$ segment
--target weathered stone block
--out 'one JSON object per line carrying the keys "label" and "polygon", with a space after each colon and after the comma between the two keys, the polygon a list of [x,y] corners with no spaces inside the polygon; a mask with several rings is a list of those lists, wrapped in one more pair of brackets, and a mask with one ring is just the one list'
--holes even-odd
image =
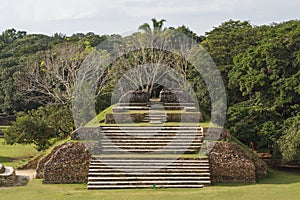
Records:
{"label": "weathered stone block", "polygon": [[238,145],[234,143],[228,142],[207,142],[208,147],[207,148],[212,150],[209,153],[210,166],[212,182],[216,182],[243,183],[252,183],[256,182],[256,178],[261,176],[261,174],[267,174],[267,169],[265,165],[260,161],[249,153],[243,149]]}
{"label": "weathered stone block", "polygon": [[[16,178],[15,169],[12,167],[4,167],[2,164],[2,173],[0,173],[0,187],[9,187],[14,186],[16,182]],[[4,172],[3,170],[4,168]]]}
{"label": "weathered stone block", "polygon": [[189,103],[193,102],[193,100],[190,94],[187,92],[179,90],[174,90],[172,91],[168,90],[164,90],[160,92],[160,101],[166,103]]}
{"label": "weathered stone block", "polygon": [[131,122],[138,123],[143,122],[144,116],[146,116],[142,113],[112,113],[107,113],[105,117],[105,122],[106,124],[123,123],[133,123]]}
{"label": "weathered stone block", "polygon": [[87,182],[89,165],[90,161],[91,155],[86,149],[83,143],[75,142],[68,142],[57,147],[47,156],[42,160],[40,162],[38,167],[41,171],[38,173],[42,174],[43,179],[44,177],[43,183],[82,183]]}
{"label": "weathered stone block", "polygon": [[150,95],[151,94],[145,91],[130,91],[121,96],[120,101],[119,99],[119,103],[145,103],[149,102]]}

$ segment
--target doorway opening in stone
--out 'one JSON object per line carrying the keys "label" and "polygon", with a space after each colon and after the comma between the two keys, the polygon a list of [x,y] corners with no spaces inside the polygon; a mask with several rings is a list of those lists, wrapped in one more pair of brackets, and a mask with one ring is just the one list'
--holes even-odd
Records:
{"label": "doorway opening in stone", "polygon": [[[151,93],[150,94],[150,99],[159,99],[160,97],[160,93],[163,89],[164,90],[168,89],[164,86],[156,83],[152,86],[152,90],[147,92]],[[147,88],[149,91],[151,87],[150,85],[146,86],[148,85],[144,85],[143,87],[137,88],[139,89],[135,91],[140,91],[146,88]]]}

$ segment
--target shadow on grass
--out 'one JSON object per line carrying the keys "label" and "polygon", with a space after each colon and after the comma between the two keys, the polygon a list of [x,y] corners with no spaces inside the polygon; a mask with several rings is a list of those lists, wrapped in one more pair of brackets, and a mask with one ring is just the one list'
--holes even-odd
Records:
{"label": "shadow on grass", "polygon": [[15,159],[10,157],[6,157],[0,156],[0,162],[1,164],[6,163],[14,162],[15,160]]}
{"label": "shadow on grass", "polygon": [[221,186],[230,187],[234,187],[239,186],[239,187],[243,186],[247,186],[254,185],[257,183],[212,183],[212,186]]}
{"label": "shadow on grass", "polygon": [[269,169],[268,171],[268,175],[269,174],[267,178],[262,178],[257,180],[257,183],[213,183],[213,186],[225,186],[227,187],[246,186],[258,184],[289,184],[300,183],[300,174],[296,172],[289,171],[283,170],[273,169]]}
{"label": "shadow on grass", "polygon": [[269,176],[267,178],[263,179],[258,179],[258,184],[287,184],[300,183],[300,174],[296,172],[284,170],[273,169],[269,169],[268,172]]}

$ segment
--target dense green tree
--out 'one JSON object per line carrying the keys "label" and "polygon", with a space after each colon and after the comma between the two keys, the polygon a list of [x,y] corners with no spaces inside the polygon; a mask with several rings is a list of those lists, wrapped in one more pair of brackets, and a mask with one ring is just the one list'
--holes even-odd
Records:
{"label": "dense green tree", "polygon": [[297,115],[297,116],[289,118],[285,123],[285,127],[283,133],[283,134],[278,143],[280,143],[279,144],[283,159],[289,161],[300,161],[300,115]]}
{"label": "dense green tree", "polygon": [[194,32],[189,29],[189,28],[184,25],[180,26],[176,28],[172,27],[167,28],[183,34],[199,43],[206,38],[203,36],[199,36]]}
{"label": "dense green tree", "polygon": [[47,106],[41,107],[36,110],[33,110],[27,113],[20,113],[18,114],[16,122],[13,122],[12,126],[9,127],[5,133],[5,140],[7,144],[17,144],[15,143],[24,144],[34,144],[39,151],[47,149],[55,140],[59,139],[63,139],[70,135],[74,127],[73,122],[72,115],[68,107]]}
{"label": "dense green tree", "polygon": [[[300,81],[299,77],[300,71],[300,63],[298,58],[300,42],[299,37],[300,23],[295,20],[290,22],[271,26],[265,38],[261,39],[257,45],[248,47],[245,51],[234,57],[234,65],[228,74],[229,78],[229,90],[232,88],[238,88],[242,96],[241,102],[229,107],[228,122],[228,127],[244,142],[249,142],[250,138],[256,138],[260,148],[267,145],[274,145],[281,135],[285,120],[290,117],[296,115],[300,110],[300,93],[299,89]],[[264,137],[268,137],[269,142],[265,143]],[[244,135],[249,133],[249,137]]]}

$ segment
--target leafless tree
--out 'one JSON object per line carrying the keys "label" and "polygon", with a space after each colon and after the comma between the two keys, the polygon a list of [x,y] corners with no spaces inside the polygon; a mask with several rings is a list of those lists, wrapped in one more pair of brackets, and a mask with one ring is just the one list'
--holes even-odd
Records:
{"label": "leafless tree", "polygon": [[177,37],[173,32],[169,33],[166,31],[154,32],[137,33],[125,38],[123,44],[118,46],[117,50],[117,60],[112,66],[115,73],[110,74],[111,76],[115,76],[115,80],[119,80],[118,91],[119,94],[123,94],[129,90],[143,90],[149,92],[151,92],[157,83],[171,89],[178,89],[185,90],[190,86],[187,86],[187,72],[190,65],[187,60],[191,53],[191,48],[196,43],[186,37]]}
{"label": "leafless tree", "polygon": [[74,84],[77,79],[77,73],[84,58],[86,54],[81,47],[73,44],[64,44],[58,46],[53,49],[46,51],[44,55],[42,60],[38,59],[36,60],[29,60],[26,66],[17,74],[15,74],[15,79],[20,93],[24,96],[31,98],[36,98],[37,95],[40,98],[50,98],[57,103],[65,105],[70,103],[73,95],[74,89]]}

